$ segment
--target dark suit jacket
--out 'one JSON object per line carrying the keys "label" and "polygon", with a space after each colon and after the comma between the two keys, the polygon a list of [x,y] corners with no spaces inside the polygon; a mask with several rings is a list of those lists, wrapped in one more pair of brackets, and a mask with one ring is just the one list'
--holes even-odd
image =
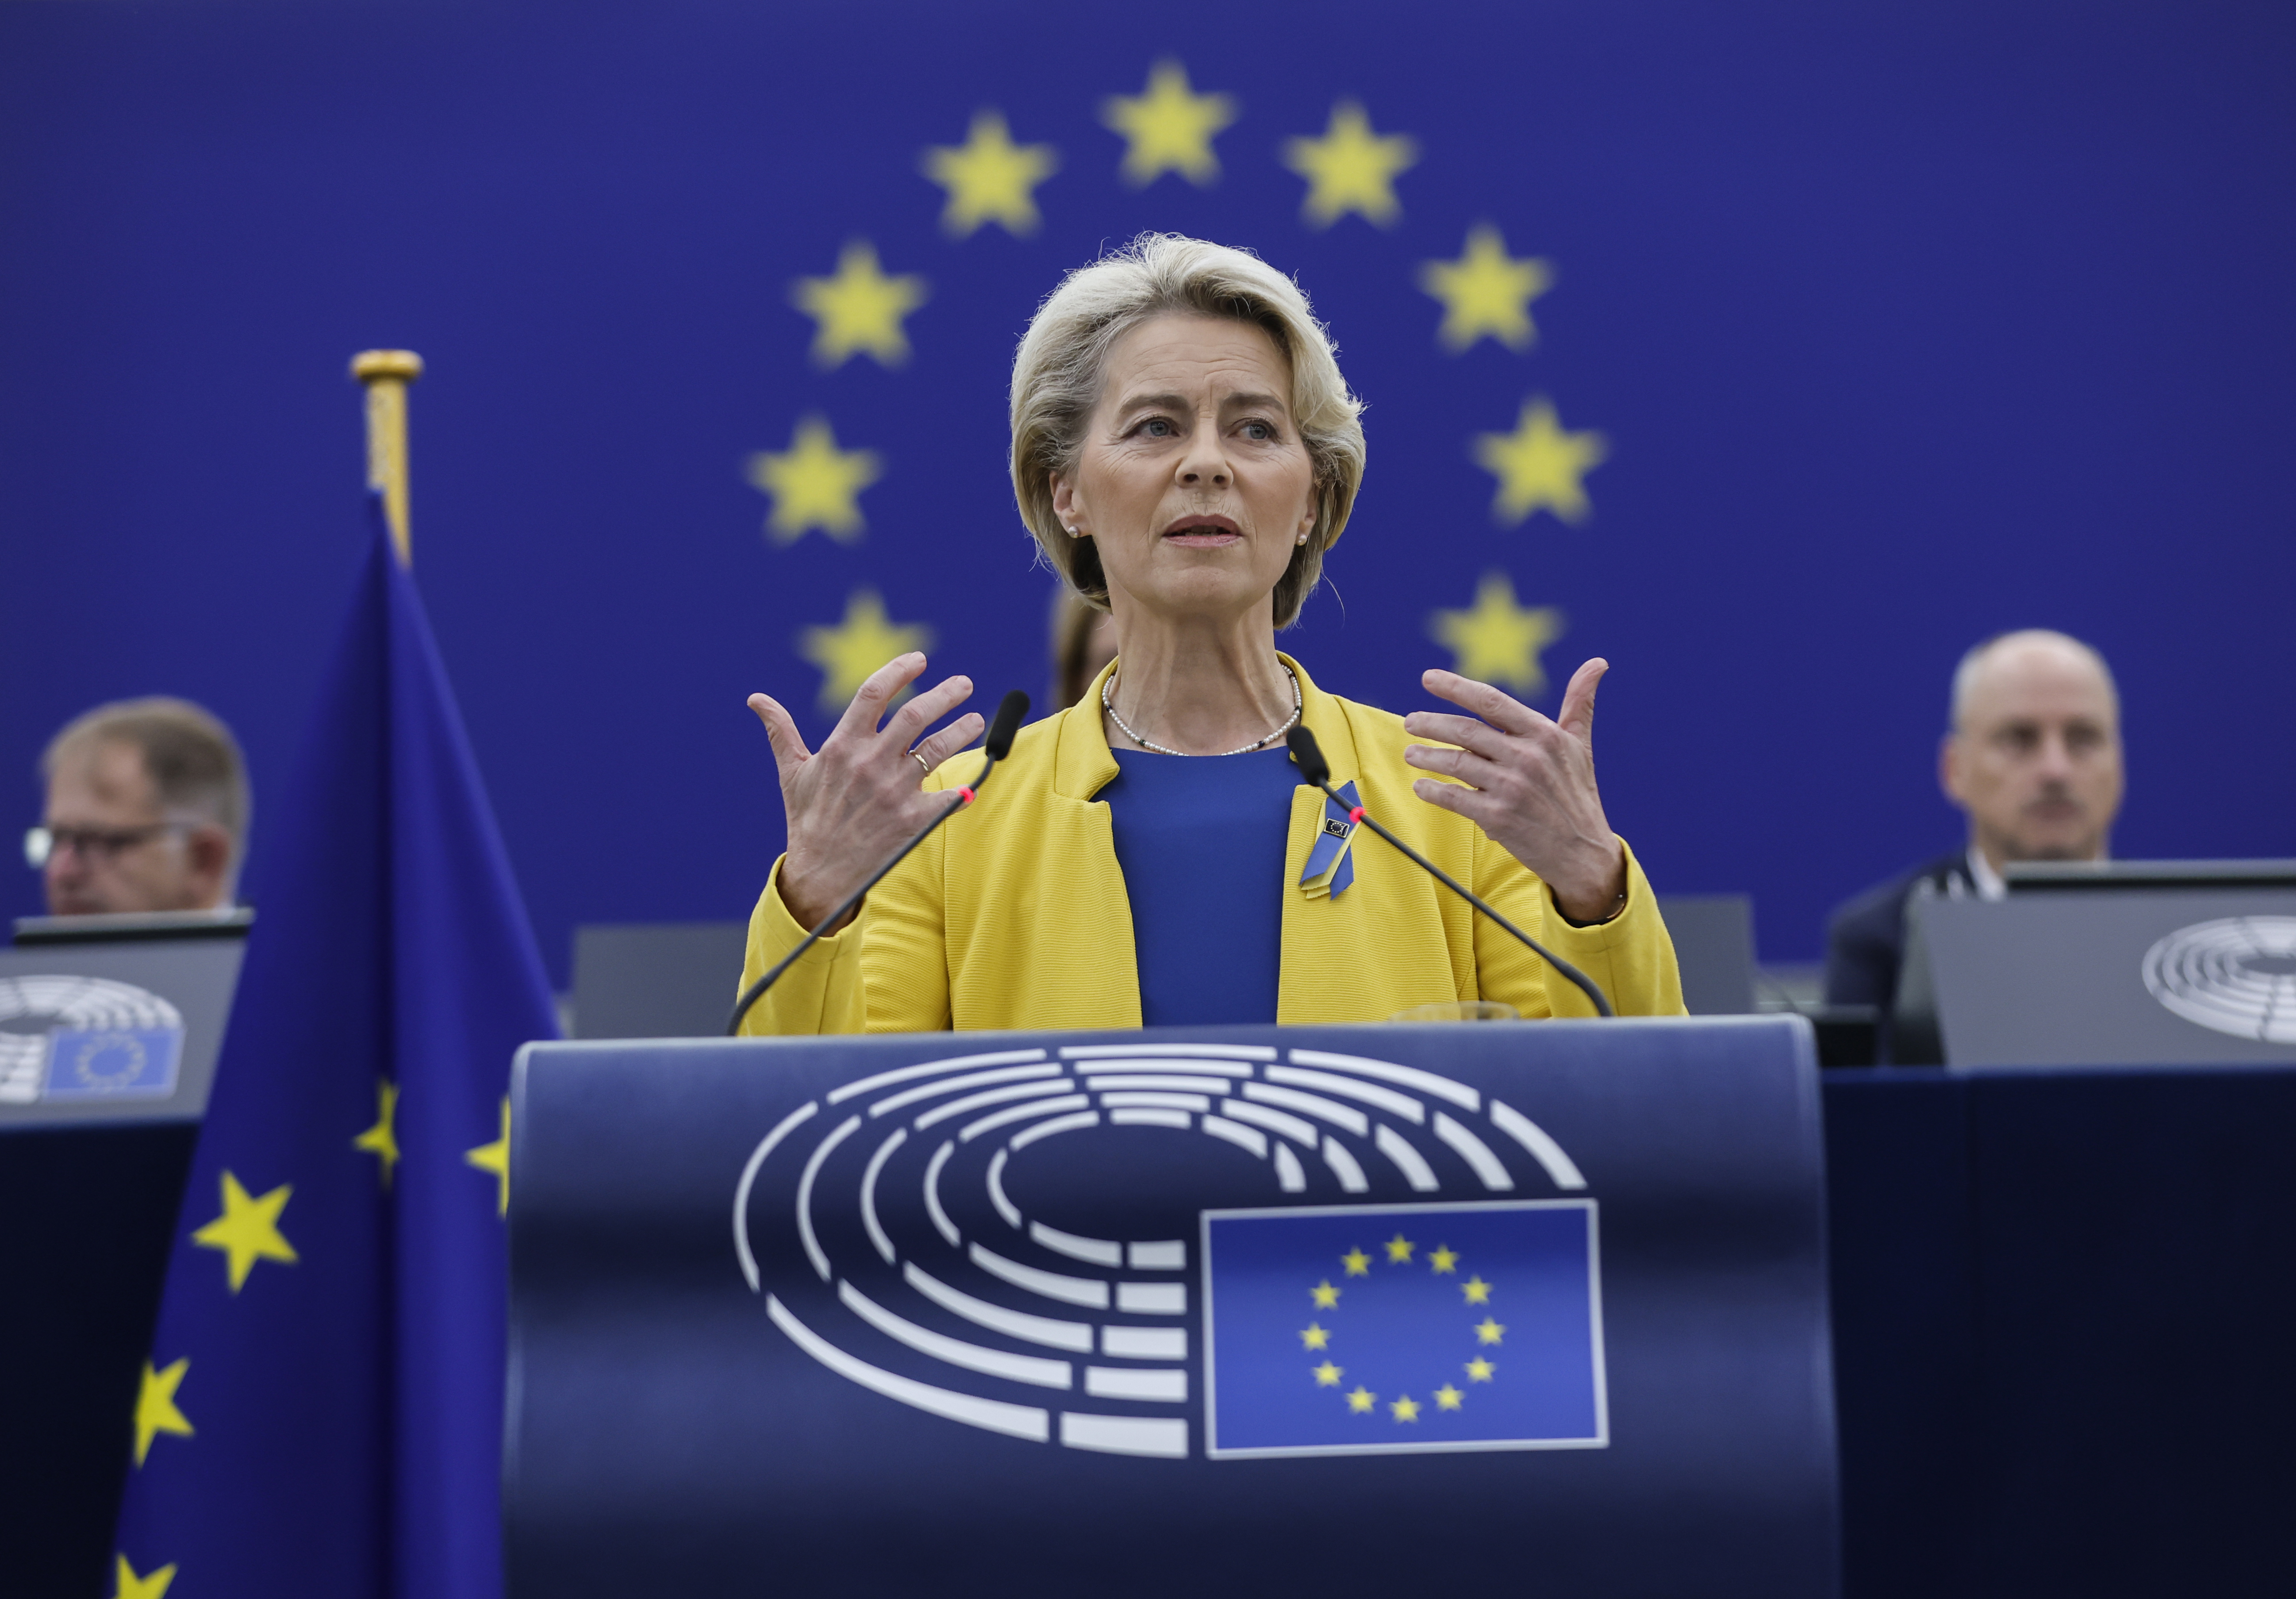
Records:
{"label": "dark suit jacket", "polygon": [[1827,1004],[1870,1004],[1878,1008],[1881,1059],[1889,1060],[1888,1033],[1905,952],[1906,902],[1919,884],[1926,882],[1934,892],[1954,898],[1976,893],[1964,850],[1942,856],[1863,892],[1837,909],[1828,924],[1824,995]]}

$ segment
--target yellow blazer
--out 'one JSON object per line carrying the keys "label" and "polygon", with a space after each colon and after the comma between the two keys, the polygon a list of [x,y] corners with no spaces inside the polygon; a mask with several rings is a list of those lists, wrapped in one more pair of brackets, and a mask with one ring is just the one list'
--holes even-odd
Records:
{"label": "yellow blazer", "polygon": [[[752,1036],[976,1029],[1120,1029],[1143,1025],[1136,958],[1127,887],[1113,849],[1110,807],[1092,797],[1119,773],[1102,724],[1098,681],[1079,705],[1024,728],[974,806],[951,818],[871,892],[854,921],[807,952],[750,1012],[742,1029]],[[1286,1025],[1375,1021],[1427,1002],[1496,998],[1530,1017],[1592,1015],[1583,994],[1365,828],[1354,836],[1355,882],[1341,896],[1308,898],[1295,887],[1323,816],[1324,795],[1303,784],[1294,793],[1285,858],[1276,1020]],[[1578,929],[1557,914],[1542,882],[1467,819],[1417,800],[1400,717],[1322,693],[1288,657],[1300,681],[1304,719],[1330,761],[1334,789],[1353,779],[1368,811],[1601,986],[1620,1015],[1685,1014],[1674,950],[1646,879],[1629,850],[1628,905],[1611,922]],[[805,934],[780,899],[777,861],[750,919],[742,988],[791,950]],[[952,790],[974,777],[982,758],[977,749],[955,757],[926,778],[926,791]]]}

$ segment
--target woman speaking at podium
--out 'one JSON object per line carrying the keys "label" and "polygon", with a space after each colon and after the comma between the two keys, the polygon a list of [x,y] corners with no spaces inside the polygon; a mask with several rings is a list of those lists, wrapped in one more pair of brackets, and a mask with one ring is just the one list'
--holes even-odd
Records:
{"label": "woman speaking at podium", "polygon": [[[1683,1013],[1674,952],[1643,871],[1604,819],[1590,750],[1599,659],[1578,668],[1553,721],[1483,683],[1429,670],[1423,685],[1465,713],[1398,716],[1320,692],[1302,664],[1276,649],[1347,522],[1365,468],[1365,436],[1329,340],[1297,285],[1250,253],[1180,237],[1151,235],[1070,275],[1042,305],[1018,348],[1011,387],[1012,474],[1021,516],[1054,566],[1087,603],[1111,611],[1119,652],[1077,706],[1023,729],[978,802],[937,830],[775,982],[742,1022],[746,1034],[1373,1021],[1441,1001],[1501,1000],[1528,1017],[1593,1013],[1590,1002],[1506,932],[1305,783],[1285,745],[1294,724],[1309,728],[1331,768],[1331,784],[1599,985],[1620,1015]],[[765,694],[751,696],[777,758],[789,837],[750,920],[743,987],[779,963],[974,776],[982,718],[971,711],[928,734],[973,692],[968,678],[948,677],[884,715],[927,663],[911,652],[872,675],[819,750],[808,750],[789,712]]]}

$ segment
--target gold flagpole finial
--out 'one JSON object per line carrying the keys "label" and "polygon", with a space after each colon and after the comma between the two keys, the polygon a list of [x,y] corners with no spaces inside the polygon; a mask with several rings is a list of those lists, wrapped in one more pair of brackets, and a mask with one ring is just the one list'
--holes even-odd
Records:
{"label": "gold flagpole finial", "polygon": [[381,492],[394,546],[403,565],[411,568],[406,386],[422,374],[424,365],[419,355],[405,350],[366,350],[353,357],[350,373],[365,387],[369,487]]}

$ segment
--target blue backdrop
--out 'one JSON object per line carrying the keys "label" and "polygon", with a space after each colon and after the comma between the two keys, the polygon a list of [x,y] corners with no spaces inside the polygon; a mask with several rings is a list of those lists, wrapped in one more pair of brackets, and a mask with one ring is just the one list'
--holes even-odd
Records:
{"label": "blue backdrop", "polygon": [[[1302,276],[1370,407],[1367,488],[1292,645],[1336,691],[1407,709],[1419,668],[1455,659],[1430,631],[1500,572],[1521,611],[1552,610],[1542,704],[1587,653],[1611,658],[1598,741],[1607,803],[1663,890],[1752,891],[1768,958],[1814,957],[1829,904],[1959,833],[1931,776],[1948,669],[1967,643],[2010,625],[2054,624],[2095,640],[2122,673],[2133,774],[2122,854],[2296,854],[2296,756],[2267,641],[2286,630],[2296,370],[2296,16],[2272,5],[1922,4],[1157,7],[683,4],[12,5],[0,12],[0,755],[32,820],[31,759],[56,725],[101,697],[171,690],[210,703],[242,733],[258,780],[258,842],[356,563],[361,435],[347,357],[378,344],[419,349],[431,367],[414,395],[415,568],[546,954],[563,985],[573,922],[740,915],[780,842],[772,760],[742,699],[758,687],[813,707],[824,676],[802,647],[873,592],[891,623],[931,628],[935,668],[1041,690],[1046,596],[1004,480],[1003,373],[1028,312],[1063,269],[1144,227],[1174,228],[1250,246]],[[820,363],[797,281],[830,278],[854,240],[926,297],[898,320],[910,357]],[[1537,338],[1447,348],[1424,264],[1461,259],[1479,223],[1552,281],[1528,306]],[[963,148],[984,109],[1054,166],[1024,192],[1041,224],[951,231],[926,152]],[[773,539],[756,456],[789,454],[808,416],[881,474],[852,499],[865,528]],[[1140,97],[1168,56],[1208,104],[1218,172],[1127,183],[1110,97]],[[1308,159],[1346,101],[1396,145],[1392,217],[1306,216]],[[1603,449],[1514,521],[1475,441],[1513,433],[1533,398]],[[0,911],[35,909],[37,882],[0,873]]]}

